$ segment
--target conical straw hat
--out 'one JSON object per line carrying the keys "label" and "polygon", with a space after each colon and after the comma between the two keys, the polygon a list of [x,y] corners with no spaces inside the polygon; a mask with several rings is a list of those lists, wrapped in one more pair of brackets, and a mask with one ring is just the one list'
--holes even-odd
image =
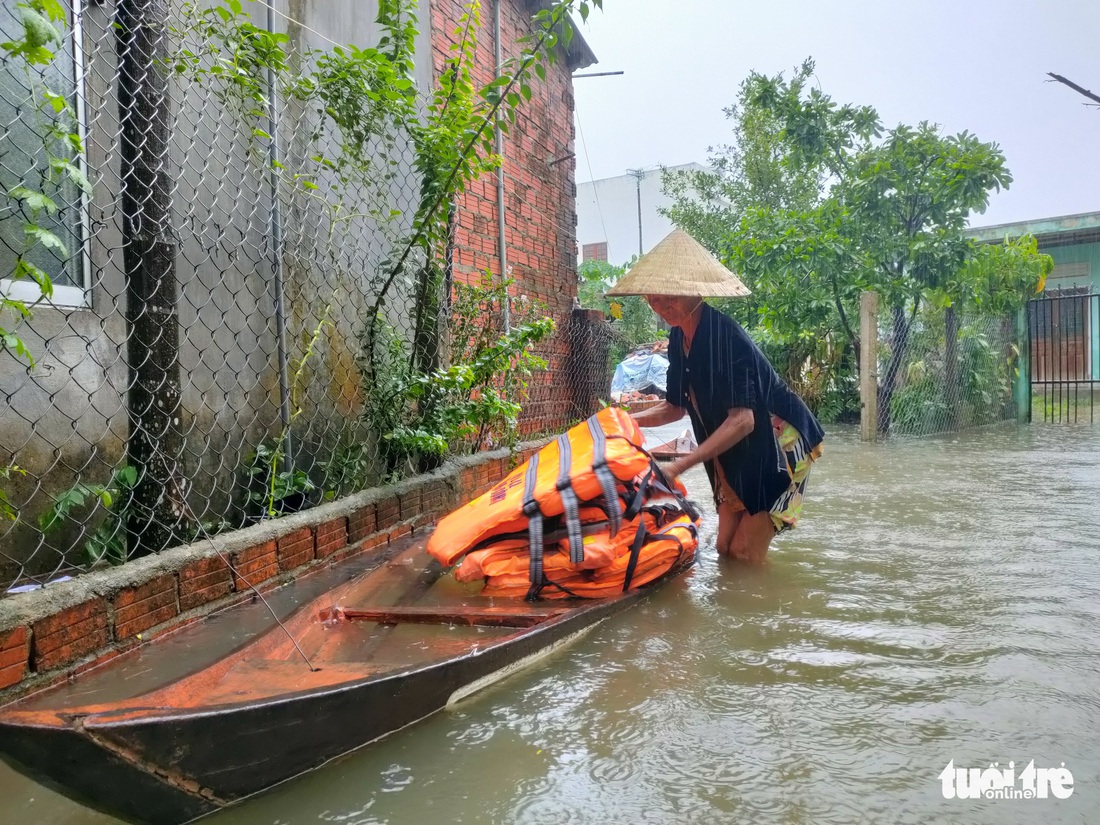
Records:
{"label": "conical straw hat", "polygon": [[751,294],[749,289],[700,244],[682,229],[676,229],[652,249],[639,259],[623,278],[608,292],[607,296],[660,295],[706,297],[742,297]]}

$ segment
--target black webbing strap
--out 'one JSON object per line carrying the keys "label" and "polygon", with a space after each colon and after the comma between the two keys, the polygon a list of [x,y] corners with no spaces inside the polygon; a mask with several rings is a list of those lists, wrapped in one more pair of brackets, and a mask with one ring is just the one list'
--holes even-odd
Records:
{"label": "black webbing strap", "polygon": [[530,600],[536,599],[545,582],[543,563],[544,540],[543,533],[543,515],[535,498],[535,490],[537,483],[537,471],[540,455],[536,453],[530,460],[525,477],[523,511],[528,520],[529,563],[529,577],[531,585],[526,598]]}
{"label": "black webbing strap", "polygon": [[593,443],[593,470],[602,489],[610,522],[610,535],[613,539],[621,528],[622,520],[617,491],[616,480],[607,463],[607,442],[605,434],[596,416],[592,416],[586,421]]}
{"label": "black webbing strap", "polygon": [[631,546],[629,560],[625,573],[623,589],[624,593],[628,591],[639,559],[641,549],[646,542],[648,536],[648,532],[646,528],[644,518],[639,519],[637,531],[633,542]]}
{"label": "black webbing strap", "polygon": [[561,497],[569,545],[570,561],[576,565],[584,560],[584,548],[580,520],[578,499],[572,485],[572,467],[571,444],[567,436],[563,434],[557,440],[559,451],[559,475],[556,487]]}
{"label": "black webbing strap", "polygon": [[634,491],[633,496],[624,514],[624,518],[629,521],[637,517],[641,512],[646,503],[646,499],[653,476],[652,470],[644,476],[638,486]]}

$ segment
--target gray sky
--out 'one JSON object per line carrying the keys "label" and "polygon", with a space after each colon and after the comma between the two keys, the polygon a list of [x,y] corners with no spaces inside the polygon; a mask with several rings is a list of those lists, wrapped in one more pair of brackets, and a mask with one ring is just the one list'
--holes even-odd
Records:
{"label": "gray sky", "polygon": [[787,73],[809,55],[815,59],[818,85],[837,102],[874,105],[886,126],[930,120],[952,133],[966,130],[1001,146],[1015,180],[1009,190],[993,195],[986,214],[971,216],[973,226],[1100,210],[1100,110],[1083,107],[1086,99],[1062,84],[1044,82],[1050,70],[1100,94],[1100,0],[926,0],[903,4],[895,0],[782,0],[766,3],[743,0],[604,0],[604,13],[594,12],[582,32],[601,62],[585,71],[625,70],[625,76],[576,80],[578,182],[620,175],[628,168],[706,160],[708,146],[729,142],[732,132],[721,110],[735,101],[738,87],[750,70]]}

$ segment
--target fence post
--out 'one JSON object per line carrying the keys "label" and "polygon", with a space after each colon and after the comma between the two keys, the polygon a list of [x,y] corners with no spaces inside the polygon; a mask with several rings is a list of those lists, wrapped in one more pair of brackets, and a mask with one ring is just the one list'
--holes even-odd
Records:
{"label": "fence post", "polygon": [[860,304],[860,387],[861,409],[861,440],[866,441],[876,441],[878,433],[878,390],[877,371],[878,331],[877,312],[878,308],[877,293],[870,291],[861,293]]}
{"label": "fence post", "polygon": [[1031,387],[1031,379],[1029,305],[1026,305],[1016,313],[1016,344],[1018,349],[1017,364],[1017,371],[1014,390],[1018,423],[1031,423],[1032,410]]}

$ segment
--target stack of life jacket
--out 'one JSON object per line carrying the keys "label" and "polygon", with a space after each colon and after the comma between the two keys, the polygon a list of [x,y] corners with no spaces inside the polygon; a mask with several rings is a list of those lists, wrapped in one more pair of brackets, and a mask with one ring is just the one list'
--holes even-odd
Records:
{"label": "stack of life jacket", "polygon": [[427,551],[445,567],[454,567],[453,576],[464,583],[484,579],[483,595],[514,598],[604,598],[638,588],[694,561],[700,515],[685,498],[686,490],[677,482],[671,486],[642,446],[642,434],[629,415],[617,408],[606,408],[549,444],[486,493],[442,519],[428,542]]}

